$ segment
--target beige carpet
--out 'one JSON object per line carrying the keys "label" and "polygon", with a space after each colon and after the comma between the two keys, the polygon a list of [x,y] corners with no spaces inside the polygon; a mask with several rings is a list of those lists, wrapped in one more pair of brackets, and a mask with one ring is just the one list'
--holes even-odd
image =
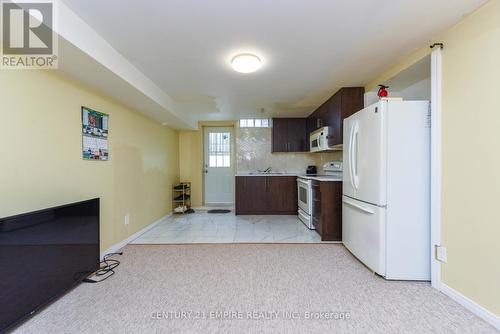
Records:
{"label": "beige carpet", "polygon": [[[388,282],[374,275],[356,260],[343,246],[330,244],[300,245],[244,244],[213,245],[136,245],[126,247],[115,276],[100,284],[82,284],[17,329],[15,333],[250,333],[498,333],[495,329],[450,299],[430,287],[428,283],[406,282]],[[170,320],[171,312],[185,312],[183,319]],[[309,319],[320,315],[323,319]]]}

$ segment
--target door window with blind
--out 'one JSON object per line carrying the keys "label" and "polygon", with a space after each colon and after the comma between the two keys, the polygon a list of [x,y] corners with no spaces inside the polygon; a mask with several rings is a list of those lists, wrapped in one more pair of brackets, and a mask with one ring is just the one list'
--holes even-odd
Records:
{"label": "door window with blind", "polygon": [[231,156],[231,138],[229,132],[220,132],[218,133],[209,133],[208,151],[209,159],[209,167],[231,167]]}

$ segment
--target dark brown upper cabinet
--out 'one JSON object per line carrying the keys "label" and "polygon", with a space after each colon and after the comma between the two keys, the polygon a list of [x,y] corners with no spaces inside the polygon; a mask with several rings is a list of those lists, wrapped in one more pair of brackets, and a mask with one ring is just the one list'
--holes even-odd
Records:
{"label": "dark brown upper cabinet", "polygon": [[337,145],[342,144],[343,138],[343,120],[358,111],[364,108],[364,87],[345,87],[342,88],[312,113],[308,118],[308,134],[313,131],[321,127],[328,126],[333,127],[333,140],[332,145]]}
{"label": "dark brown upper cabinet", "polygon": [[309,137],[310,133],[321,127],[328,126],[333,128],[333,137],[331,145],[338,145],[343,143],[343,120],[360,110],[364,107],[364,87],[345,87],[342,88],[306,118],[273,118],[272,137],[272,152],[307,152],[310,150],[309,143]]}
{"label": "dark brown upper cabinet", "polygon": [[307,118],[273,118],[272,131],[272,152],[305,152],[309,151],[308,139]]}

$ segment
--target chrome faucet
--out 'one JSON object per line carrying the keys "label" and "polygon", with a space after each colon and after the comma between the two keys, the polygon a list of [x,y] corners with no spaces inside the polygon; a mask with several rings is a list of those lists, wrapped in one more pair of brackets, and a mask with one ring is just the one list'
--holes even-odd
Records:
{"label": "chrome faucet", "polygon": [[270,173],[272,171],[272,167],[269,167],[264,170],[258,170],[259,173]]}

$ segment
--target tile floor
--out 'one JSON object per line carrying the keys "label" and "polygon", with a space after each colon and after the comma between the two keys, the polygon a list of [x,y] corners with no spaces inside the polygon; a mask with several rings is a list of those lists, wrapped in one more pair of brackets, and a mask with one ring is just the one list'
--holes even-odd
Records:
{"label": "tile floor", "polygon": [[134,244],[157,244],[180,243],[316,243],[321,242],[320,237],[316,232],[310,230],[294,216],[235,216],[234,212],[223,214],[210,214],[205,211],[197,211],[196,213],[183,215],[174,215],[148,231],[132,242]]}

